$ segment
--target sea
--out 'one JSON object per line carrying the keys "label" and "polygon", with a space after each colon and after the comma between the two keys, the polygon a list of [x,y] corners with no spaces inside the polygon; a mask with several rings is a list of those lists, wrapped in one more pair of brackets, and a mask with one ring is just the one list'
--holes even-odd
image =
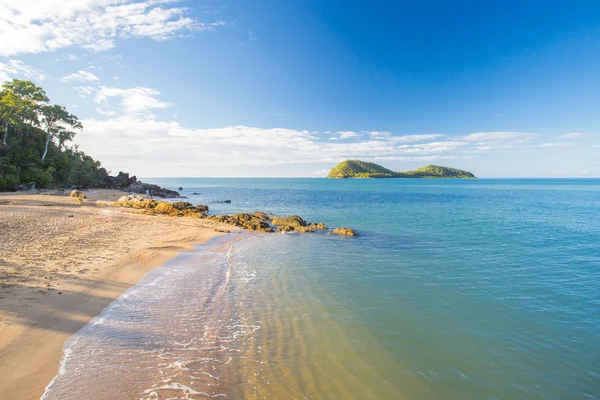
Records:
{"label": "sea", "polygon": [[323,222],[330,227],[353,227],[358,237],[341,237],[323,232],[310,234],[271,234],[233,233],[219,237],[151,271],[66,343],[59,371],[45,392],[44,399],[402,399],[479,400],[518,399],[600,399],[600,179],[381,179],[227,179],[173,178],[143,180],[180,191],[191,203],[208,205],[212,214],[263,211],[279,215],[296,214],[310,222]]}

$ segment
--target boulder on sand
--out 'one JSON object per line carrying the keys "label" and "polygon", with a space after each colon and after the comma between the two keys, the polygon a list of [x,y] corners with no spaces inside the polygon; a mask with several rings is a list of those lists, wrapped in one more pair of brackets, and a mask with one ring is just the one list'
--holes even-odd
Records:
{"label": "boulder on sand", "polygon": [[72,190],[69,196],[73,198],[84,199],[87,197],[80,191],[78,190]]}

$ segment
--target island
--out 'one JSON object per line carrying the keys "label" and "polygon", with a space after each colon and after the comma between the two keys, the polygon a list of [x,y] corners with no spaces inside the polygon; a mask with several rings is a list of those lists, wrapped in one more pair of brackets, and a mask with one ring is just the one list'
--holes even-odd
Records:
{"label": "island", "polygon": [[345,160],[334,167],[327,176],[327,178],[464,178],[477,178],[470,172],[463,170],[441,166],[434,165],[430,165],[414,170],[402,172],[396,172],[383,167],[374,163],[357,160]]}

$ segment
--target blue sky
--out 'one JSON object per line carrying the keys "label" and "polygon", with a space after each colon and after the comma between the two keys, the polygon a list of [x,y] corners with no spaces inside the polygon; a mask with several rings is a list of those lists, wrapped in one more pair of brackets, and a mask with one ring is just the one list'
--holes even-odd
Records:
{"label": "blue sky", "polygon": [[323,176],[336,162],[349,158],[369,160],[399,171],[433,163],[467,169],[482,177],[600,177],[600,4],[596,1],[444,1],[398,2],[387,1],[211,0],[203,1],[145,0],[0,0],[0,79],[28,78],[45,87],[53,102],[64,105],[81,118],[85,129],[75,138],[80,147],[115,173],[120,169],[144,176]]}

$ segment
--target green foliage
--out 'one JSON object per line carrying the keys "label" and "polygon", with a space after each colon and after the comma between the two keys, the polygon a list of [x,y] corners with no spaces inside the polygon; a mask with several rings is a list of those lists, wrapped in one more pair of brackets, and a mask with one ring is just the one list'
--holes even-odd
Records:
{"label": "green foliage", "polygon": [[69,129],[81,129],[82,127],[76,116],[68,112],[64,107],[48,104],[49,100],[43,89],[28,81],[15,80],[3,84],[0,93],[0,124],[2,128],[3,139],[0,143],[0,191],[17,189],[18,185],[33,182],[40,188],[50,187],[77,186],[104,187],[108,174],[101,164],[69,144],[75,134]]}
{"label": "green foliage", "polygon": [[475,175],[467,171],[458,169],[434,165],[430,165],[411,171],[407,171],[400,173],[401,177],[414,178],[475,178]]}
{"label": "green foliage", "polygon": [[473,174],[467,171],[451,168],[441,166],[431,165],[426,166],[413,171],[399,172],[395,172],[373,163],[356,160],[347,160],[340,163],[331,170],[327,177],[330,178],[476,178]]}

